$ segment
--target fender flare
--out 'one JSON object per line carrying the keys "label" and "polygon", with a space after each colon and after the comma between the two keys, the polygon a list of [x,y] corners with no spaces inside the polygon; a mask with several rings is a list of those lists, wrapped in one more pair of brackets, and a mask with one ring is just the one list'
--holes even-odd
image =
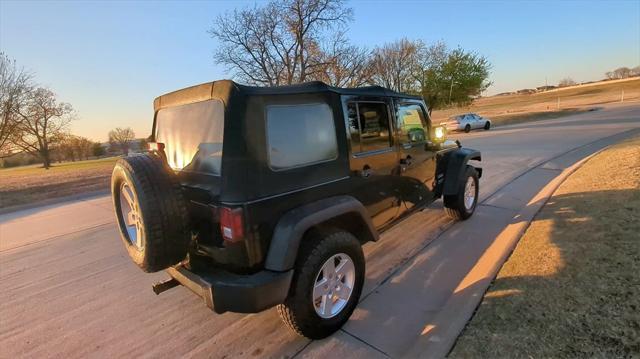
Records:
{"label": "fender flare", "polygon": [[371,221],[368,213],[362,203],[351,196],[344,195],[327,198],[298,207],[287,212],[282,216],[276,225],[265,261],[265,269],[275,271],[285,271],[293,269],[300,244],[307,230],[314,226],[343,215],[352,214],[361,219],[364,238],[358,238],[362,241],[376,241],[379,236]]}
{"label": "fender flare", "polygon": [[[444,195],[454,195],[457,193],[459,180],[463,177],[468,161],[473,160],[481,161],[481,153],[477,150],[466,148],[457,148],[443,154],[438,160],[436,174],[436,180],[435,193],[437,197]],[[480,178],[482,175],[482,168],[476,167]]]}

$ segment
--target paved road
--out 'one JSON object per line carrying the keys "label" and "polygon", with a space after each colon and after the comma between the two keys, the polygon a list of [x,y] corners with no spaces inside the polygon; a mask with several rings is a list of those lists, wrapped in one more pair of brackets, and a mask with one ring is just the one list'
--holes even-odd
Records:
{"label": "paved road", "polygon": [[153,282],[165,277],[164,273],[144,274],[131,263],[118,239],[109,197],[101,197],[33,209],[0,216],[0,357],[84,357],[89,355],[109,357],[136,356],[161,357],[281,357],[306,356],[395,357],[430,353],[429,349],[458,335],[460,326],[450,325],[462,309],[473,305],[491,280],[490,276],[477,280],[470,279],[469,272],[481,266],[496,266],[504,258],[487,256],[510,226],[526,223],[522,218],[533,215],[532,199],[538,190],[577,160],[640,129],[640,106],[611,106],[601,110],[556,120],[529,123],[459,136],[466,146],[483,151],[484,176],[481,181],[481,203],[473,219],[454,224],[444,216],[439,201],[423,212],[414,215],[384,234],[379,242],[366,245],[367,279],[361,303],[344,329],[327,339],[313,342],[290,333],[279,320],[274,310],[252,315],[233,314],[215,315],[206,308],[200,299],[181,286],[156,297],[149,288]]}

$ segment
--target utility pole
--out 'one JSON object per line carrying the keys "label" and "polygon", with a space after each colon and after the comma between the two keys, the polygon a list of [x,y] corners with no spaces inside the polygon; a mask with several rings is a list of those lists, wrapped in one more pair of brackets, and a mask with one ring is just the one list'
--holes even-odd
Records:
{"label": "utility pole", "polygon": [[451,75],[451,80],[449,98],[449,105],[451,105],[452,90],[453,88],[454,81],[454,77],[457,67],[457,59],[454,63],[453,69],[453,73]]}
{"label": "utility pole", "polygon": [[449,105],[451,105],[452,90],[454,81],[452,75],[451,80],[450,90],[449,97]]}

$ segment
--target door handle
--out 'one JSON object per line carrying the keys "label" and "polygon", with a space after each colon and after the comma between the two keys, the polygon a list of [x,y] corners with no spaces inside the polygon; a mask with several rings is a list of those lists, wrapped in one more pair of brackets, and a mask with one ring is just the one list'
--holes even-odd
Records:
{"label": "door handle", "polygon": [[402,165],[406,165],[408,166],[412,164],[412,157],[409,155],[406,156],[406,157],[400,160],[400,164]]}
{"label": "door handle", "polygon": [[370,177],[373,173],[373,171],[369,165],[365,164],[362,169],[359,173],[360,176],[365,178]]}

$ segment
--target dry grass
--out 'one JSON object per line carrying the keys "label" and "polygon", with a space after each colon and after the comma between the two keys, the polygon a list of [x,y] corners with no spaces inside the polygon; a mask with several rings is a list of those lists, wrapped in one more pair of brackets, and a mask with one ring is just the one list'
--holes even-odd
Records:
{"label": "dry grass", "polygon": [[81,193],[108,189],[109,178],[117,157],[103,159],[55,164],[48,170],[43,169],[40,165],[25,166],[0,170],[0,208],[30,203],[40,202],[47,199],[63,197]]}
{"label": "dry grass", "polygon": [[496,96],[481,98],[477,100],[469,107],[440,110],[435,111],[431,114],[435,122],[440,122],[453,115],[469,112],[474,112],[490,118],[494,124],[501,124],[507,122],[511,122],[515,119],[529,120],[547,114],[548,118],[559,117],[570,113],[566,111],[583,111],[599,104],[620,102],[622,93],[624,90],[624,102],[640,101],[640,78],[618,82],[604,82],[533,94]]}
{"label": "dry grass", "polygon": [[567,179],[537,216],[496,278],[475,315],[459,339],[450,357],[640,357],[640,137],[613,147],[594,157]]}

